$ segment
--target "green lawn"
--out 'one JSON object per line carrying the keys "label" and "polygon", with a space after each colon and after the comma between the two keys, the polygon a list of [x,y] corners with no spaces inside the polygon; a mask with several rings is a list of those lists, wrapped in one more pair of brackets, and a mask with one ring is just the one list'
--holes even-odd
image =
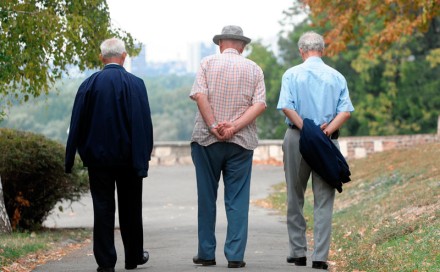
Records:
{"label": "green lawn", "polygon": [[[336,196],[333,224],[332,246],[329,259],[332,271],[440,271],[440,143],[417,146],[403,150],[396,150],[373,154],[367,158],[349,161],[350,168],[352,173],[352,181],[344,185],[344,191]],[[286,212],[286,202],[285,184],[280,184],[274,187],[274,193],[265,200],[261,201],[283,213]],[[305,213],[308,223],[308,229],[310,233],[313,226],[313,196],[309,188],[305,205]]]}
{"label": "green lawn", "polygon": [[[50,251],[56,251],[56,254],[62,254],[68,251],[90,241],[92,233],[90,229],[42,229],[41,231],[35,232],[14,232],[10,234],[0,234],[0,271],[14,271],[18,272],[19,268],[14,268],[14,270],[9,270],[3,269],[15,263],[20,263],[19,267],[23,268],[23,271],[28,271],[34,267],[35,263],[42,262],[51,258]],[[31,255],[36,255],[31,258],[28,257]]]}

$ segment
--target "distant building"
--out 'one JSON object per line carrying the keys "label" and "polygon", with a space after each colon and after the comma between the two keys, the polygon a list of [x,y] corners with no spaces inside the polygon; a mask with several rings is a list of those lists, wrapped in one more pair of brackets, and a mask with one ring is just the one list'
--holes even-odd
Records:
{"label": "distant building", "polygon": [[145,76],[146,74],[147,69],[146,54],[146,47],[144,46],[143,45],[141,51],[138,56],[131,58],[130,59],[130,66],[131,70],[130,72],[137,76]]}
{"label": "distant building", "polygon": [[186,62],[182,61],[167,61],[165,62],[148,62],[147,65],[146,75],[150,77],[157,76],[173,74],[176,75],[184,75],[188,73],[186,69]]}
{"label": "distant building", "polygon": [[132,71],[132,60],[130,56],[128,54],[124,62],[123,66],[126,70],[127,71],[131,73]]}
{"label": "distant building", "polygon": [[187,64],[186,68],[188,73],[196,73],[199,67],[201,59],[207,56],[215,54],[217,51],[217,46],[214,44],[206,45],[205,43],[199,42],[197,43],[193,43],[188,46],[188,57]]}
{"label": "distant building", "polygon": [[146,77],[174,74],[178,75],[193,74],[197,73],[201,59],[205,57],[216,53],[217,48],[214,44],[210,45],[206,45],[201,42],[195,43],[188,46],[188,58],[186,61],[176,60],[160,62],[147,61],[147,47],[144,45],[138,56],[131,58],[127,58],[126,63],[124,66],[127,70],[139,77]]}

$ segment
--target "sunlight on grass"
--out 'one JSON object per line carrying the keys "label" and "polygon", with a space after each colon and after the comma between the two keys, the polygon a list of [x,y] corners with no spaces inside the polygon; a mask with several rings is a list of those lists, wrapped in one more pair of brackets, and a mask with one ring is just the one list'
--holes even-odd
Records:
{"label": "sunlight on grass", "polygon": [[[344,185],[343,193],[337,194],[334,208],[332,244],[329,260],[332,264],[331,271],[440,271],[440,202],[440,143],[436,143],[417,146],[403,150],[396,150],[374,154],[367,158],[349,161],[350,169],[352,173],[352,181]],[[267,200],[274,203],[273,207],[286,214],[286,195],[285,184],[281,183],[274,188],[274,192]],[[304,211],[307,219],[309,232],[313,227],[313,194],[308,188]]]}
{"label": "sunlight on grass", "polygon": [[43,250],[49,250],[58,246],[81,242],[91,237],[91,230],[87,229],[43,229],[42,231],[36,232],[14,232],[10,234],[0,234],[0,268],[9,265],[18,259],[32,253]]}

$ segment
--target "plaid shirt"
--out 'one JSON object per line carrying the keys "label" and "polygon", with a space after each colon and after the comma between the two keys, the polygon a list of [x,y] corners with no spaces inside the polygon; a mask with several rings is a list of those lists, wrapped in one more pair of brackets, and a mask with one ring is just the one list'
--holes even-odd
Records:
{"label": "plaid shirt", "polygon": [[[265,101],[266,97],[263,71],[256,63],[240,55],[237,50],[229,48],[224,50],[222,54],[218,54],[206,57],[202,61],[190,94],[190,97],[198,93],[206,94],[214,115],[217,122],[228,121],[233,122],[243,115],[247,109],[256,103],[262,103],[266,105]],[[258,144],[257,130],[255,119],[253,122],[236,133],[228,142],[237,144],[248,150],[252,150],[256,148]],[[199,111],[196,113],[195,124],[191,141],[196,142],[204,147],[219,141],[216,137],[209,132],[208,126],[204,121]]]}

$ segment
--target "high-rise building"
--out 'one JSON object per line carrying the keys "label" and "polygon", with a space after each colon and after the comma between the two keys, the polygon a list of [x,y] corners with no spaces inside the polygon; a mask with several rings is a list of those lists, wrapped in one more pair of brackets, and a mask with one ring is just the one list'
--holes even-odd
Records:
{"label": "high-rise building", "polygon": [[134,75],[139,76],[145,76],[147,73],[146,51],[146,46],[144,45],[141,50],[141,51],[138,56],[131,58],[131,71]]}
{"label": "high-rise building", "polygon": [[188,50],[187,71],[189,73],[196,73],[199,67],[201,59],[205,57],[216,53],[217,51],[217,47],[215,44],[205,45],[207,44],[200,42],[196,42],[198,43],[193,43],[188,46]]}

